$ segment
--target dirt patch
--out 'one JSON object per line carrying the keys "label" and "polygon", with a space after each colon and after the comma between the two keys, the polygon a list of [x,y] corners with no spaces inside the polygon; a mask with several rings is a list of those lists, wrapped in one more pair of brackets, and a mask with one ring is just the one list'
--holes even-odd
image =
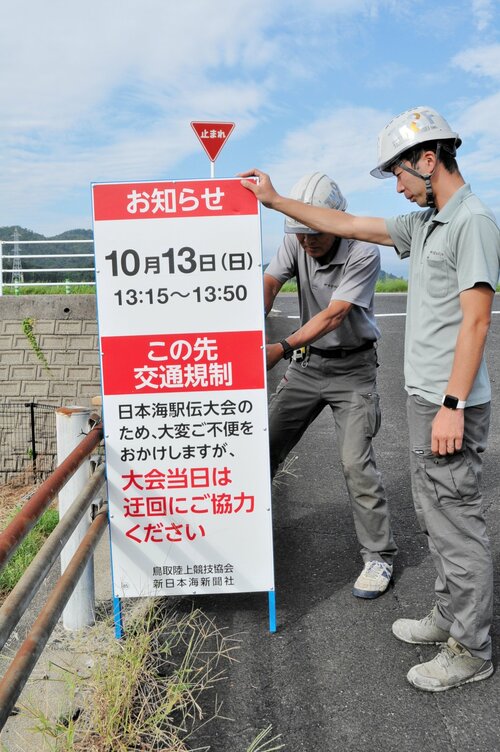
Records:
{"label": "dirt patch", "polygon": [[33,484],[27,484],[22,486],[6,484],[0,487],[0,530],[4,528],[8,519],[16,507],[25,503],[33,494],[37,490],[37,485]]}

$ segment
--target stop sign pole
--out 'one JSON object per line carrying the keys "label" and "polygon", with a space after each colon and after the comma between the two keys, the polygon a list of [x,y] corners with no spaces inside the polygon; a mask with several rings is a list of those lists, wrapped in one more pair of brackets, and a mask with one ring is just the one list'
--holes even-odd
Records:
{"label": "stop sign pole", "polygon": [[195,121],[191,121],[191,126],[204,149],[210,161],[211,167],[211,178],[215,178],[215,161],[219,154],[235,127],[235,123],[231,122]]}

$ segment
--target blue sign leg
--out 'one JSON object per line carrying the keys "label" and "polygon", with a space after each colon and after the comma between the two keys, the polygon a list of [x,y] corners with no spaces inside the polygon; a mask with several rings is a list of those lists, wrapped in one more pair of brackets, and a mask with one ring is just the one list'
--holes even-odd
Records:
{"label": "blue sign leg", "polygon": [[113,612],[115,631],[115,635],[116,639],[121,639],[123,636],[123,624],[122,609],[121,600],[119,597],[113,596]]}
{"label": "blue sign leg", "polygon": [[269,615],[269,628],[271,633],[276,632],[276,604],[275,591],[268,591]]}

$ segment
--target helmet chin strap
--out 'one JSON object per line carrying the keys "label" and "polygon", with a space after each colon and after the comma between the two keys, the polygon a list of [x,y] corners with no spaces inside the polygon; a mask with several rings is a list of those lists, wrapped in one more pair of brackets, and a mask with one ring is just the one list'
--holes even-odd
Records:
{"label": "helmet chin strap", "polygon": [[[398,166],[405,171],[424,180],[426,192],[426,202],[428,207],[433,208],[436,206],[431,182],[431,178],[435,169],[435,167],[432,173],[422,174],[399,161]],[[442,143],[438,142],[436,150],[436,167]]]}

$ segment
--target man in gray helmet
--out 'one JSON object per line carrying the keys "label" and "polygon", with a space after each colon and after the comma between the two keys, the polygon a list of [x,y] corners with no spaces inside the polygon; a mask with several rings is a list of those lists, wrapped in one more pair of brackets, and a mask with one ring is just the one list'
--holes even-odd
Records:
{"label": "man in gray helmet", "polygon": [[492,561],[484,519],[480,489],[481,455],[486,445],[490,411],[490,387],[483,354],[491,316],[491,308],[500,268],[500,233],[492,212],[473,194],[460,173],[454,155],[462,141],[439,113],[428,107],[417,107],[394,118],[380,133],[378,166],[371,173],[376,177],[397,177],[397,191],[424,210],[388,219],[353,216],[341,211],[328,211],[278,196],[268,177],[256,170],[245,174],[260,176],[259,185],[242,181],[265,204],[319,231],[395,247],[400,257],[410,257],[409,285],[405,349],[405,377],[408,402],[413,497],[419,522],[427,540],[437,572],[434,609],[423,619],[399,619],[392,625],[395,637],[412,644],[441,644],[441,650],[433,660],[412,667],[406,677],[416,688],[434,692],[487,678],[493,673],[490,632],[492,619]]}
{"label": "man in gray helmet", "polygon": [[[392,578],[392,563],[396,550],[391,530],[388,505],[380,474],[376,466],[372,442],[380,424],[380,411],[376,383],[377,359],[375,345],[379,335],[373,312],[374,290],[380,267],[378,246],[353,240],[343,240],[330,233],[311,230],[308,226],[286,218],[284,241],[264,273],[264,294],[266,314],[270,311],[277,294],[286,280],[296,276],[300,303],[301,328],[285,340],[267,346],[267,364],[270,369],[283,357],[291,362],[271,401],[269,419],[272,475],[311,423],[327,404],[331,408],[335,424],[343,470],[351,502],[356,532],[360,545],[364,566],[352,589],[355,596],[368,599],[379,597],[387,588]],[[324,174],[317,172],[303,177],[292,189],[292,196],[311,205],[328,209],[345,210],[347,203],[336,183]]]}

